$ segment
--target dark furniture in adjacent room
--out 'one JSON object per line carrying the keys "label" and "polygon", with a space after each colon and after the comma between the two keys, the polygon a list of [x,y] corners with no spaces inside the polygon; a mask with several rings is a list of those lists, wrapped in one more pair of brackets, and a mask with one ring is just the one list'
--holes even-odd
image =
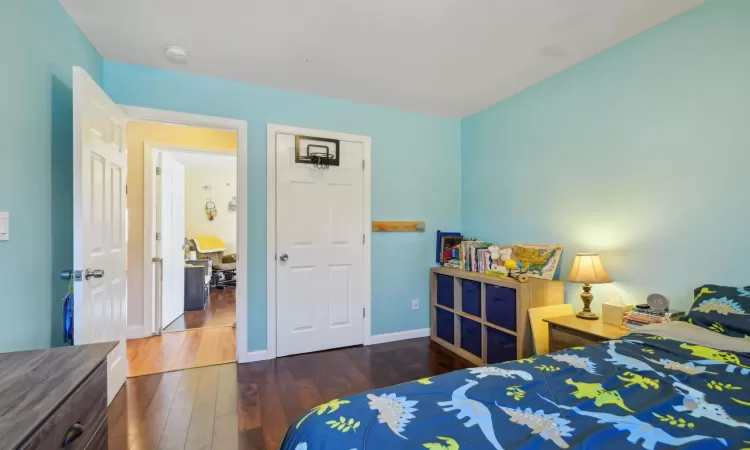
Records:
{"label": "dark furniture in adjacent room", "polygon": [[184,311],[194,311],[203,310],[207,304],[209,296],[209,285],[206,281],[205,268],[200,265],[185,264],[184,291]]}
{"label": "dark furniture in adjacent room", "polygon": [[116,347],[117,342],[104,343],[0,354],[0,437],[0,449],[39,450],[43,449],[94,450],[108,449],[107,400],[107,355]]}

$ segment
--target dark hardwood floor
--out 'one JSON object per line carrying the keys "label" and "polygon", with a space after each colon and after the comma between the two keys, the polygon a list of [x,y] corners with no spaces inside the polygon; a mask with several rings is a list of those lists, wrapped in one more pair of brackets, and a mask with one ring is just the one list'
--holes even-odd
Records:
{"label": "dark hardwood floor", "polygon": [[275,360],[246,364],[229,364],[128,379],[126,386],[121,390],[109,409],[109,437],[111,450],[201,449],[230,450],[234,449],[277,450],[290,423],[304,412],[326,401],[364,391],[474,366],[467,361],[430,342],[428,337],[365,347],[355,347],[281,358]]}
{"label": "dark hardwood floor", "polygon": [[187,311],[163,329],[166,332],[177,331],[181,331],[190,329],[212,327],[231,326],[236,322],[236,300],[234,288],[228,288],[223,290],[213,289],[210,294],[208,304],[204,310],[198,311]]}

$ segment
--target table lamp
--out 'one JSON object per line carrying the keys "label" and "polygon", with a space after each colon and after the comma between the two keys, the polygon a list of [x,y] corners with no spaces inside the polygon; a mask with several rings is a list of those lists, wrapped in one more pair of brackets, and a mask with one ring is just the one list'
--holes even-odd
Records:
{"label": "table lamp", "polygon": [[580,296],[584,304],[584,308],[576,316],[583,319],[592,320],[598,319],[597,315],[591,311],[590,306],[593,299],[591,292],[591,284],[610,283],[612,280],[604,268],[597,253],[577,253],[569,276],[568,281],[578,283],[583,283],[583,291]]}

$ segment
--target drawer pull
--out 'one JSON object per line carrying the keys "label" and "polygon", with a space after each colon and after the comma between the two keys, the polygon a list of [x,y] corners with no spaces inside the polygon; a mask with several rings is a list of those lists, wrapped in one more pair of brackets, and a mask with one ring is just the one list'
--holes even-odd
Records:
{"label": "drawer pull", "polygon": [[84,427],[78,422],[74,422],[68,430],[62,443],[61,448],[64,448],[81,436],[84,432]]}

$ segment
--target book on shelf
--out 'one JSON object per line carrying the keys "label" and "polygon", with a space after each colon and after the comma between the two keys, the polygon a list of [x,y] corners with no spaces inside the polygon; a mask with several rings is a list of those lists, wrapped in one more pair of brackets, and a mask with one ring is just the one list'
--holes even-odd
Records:
{"label": "book on shelf", "polygon": [[660,317],[669,318],[676,315],[681,315],[685,313],[679,312],[661,311],[635,306],[633,310],[635,312],[646,315]]}
{"label": "book on shelf", "polygon": [[677,321],[685,314],[682,312],[676,312],[672,313],[668,316],[660,315],[650,314],[638,309],[634,309],[623,316],[623,326],[630,328],[636,328],[642,326],[651,324],[664,323],[673,321]]}
{"label": "book on shelf", "polygon": [[445,264],[458,257],[458,248],[463,239],[460,233],[448,233],[438,232],[439,242],[436,255],[438,263]]}

